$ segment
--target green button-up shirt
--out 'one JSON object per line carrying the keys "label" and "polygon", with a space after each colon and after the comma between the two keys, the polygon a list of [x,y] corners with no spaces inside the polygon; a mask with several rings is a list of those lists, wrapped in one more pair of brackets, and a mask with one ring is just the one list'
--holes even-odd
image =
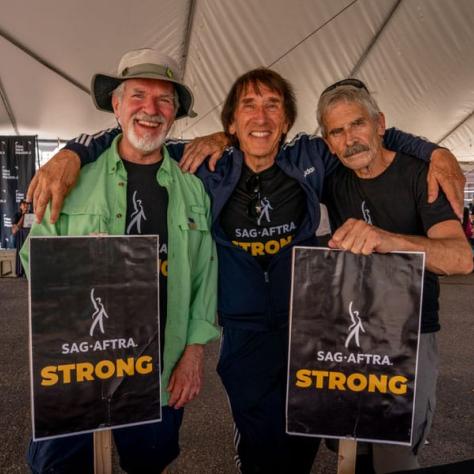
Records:
{"label": "green button-up shirt", "polygon": [[[217,296],[217,260],[215,246],[210,235],[210,202],[200,180],[189,174],[184,174],[170,157],[167,150],[163,147],[163,162],[157,173],[157,182],[167,189],[169,200],[167,213],[168,235],[168,268],[167,317],[164,340],[162,383],[162,405],[168,404],[167,386],[173,369],[181,356],[187,344],[204,344],[220,336],[215,323]],[[58,221],[54,224],[49,223],[49,207],[41,224],[34,224],[29,235],[36,236],[75,236],[105,233],[112,235],[125,235],[127,193],[127,174],[118,152],[119,135],[108,149],[94,162],[82,168],[78,183],[66,199]],[[29,246],[27,241],[20,252],[25,269],[29,269],[28,258]]]}

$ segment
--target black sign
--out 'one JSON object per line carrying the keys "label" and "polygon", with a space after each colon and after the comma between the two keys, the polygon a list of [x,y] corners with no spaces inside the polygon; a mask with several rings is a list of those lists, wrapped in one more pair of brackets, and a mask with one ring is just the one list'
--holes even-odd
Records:
{"label": "black sign", "polygon": [[287,415],[287,433],[340,438],[350,437],[368,441],[410,444],[412,425],[416,367],[424,261],[424,253],[374,254],[367,256],[326,249],[295,247],[293,251],[293,273],[291,307]]}
{"label": "black sign", "polygon": [[36,140],[36,136],[0,136],[0,143],[0,234],[0,248],[10,248],[14,247],[11,231],[13,217],[19,210],[19,202],[25,198],[28,186],[35,172]]}
{"label": "black sign", "polygon": [[158,282],[158,238],[154,236],[129,236],[125,237],[33,237],[30,241],[30,285],[31,369],[33,404],[32,411],[35,440],[58,436],[159,420],[161,416],[160,397],[160,368]]}

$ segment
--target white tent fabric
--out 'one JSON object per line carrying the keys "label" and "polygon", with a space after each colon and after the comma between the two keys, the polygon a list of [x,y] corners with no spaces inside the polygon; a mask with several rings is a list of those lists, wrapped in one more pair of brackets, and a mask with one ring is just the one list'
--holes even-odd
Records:
{"label": "white tent fabric", "polygon": [[142,47],[155,47],[175,57],[181,65],[186,81],[195,92],[197,118],[177,121],[173,135],[188,138],[221,129],[219,116],[222,103],[230,86],[237,76],[254,67],[265,66],[273,68],[292,82],[297,93],[299,115],[289,137],[301,131],[313,132],[317,129],[315,109],[319,94],[329,84],[344,77],[355,76],[367,83],[386,115],[388,124],[428,138],[452,149],[462,162],[474,162],[474,2],[470,0],[262,0],[143,0],[136,2],[121,0],[43,0],[39,2],[24,0],[0,0],[2,14],[0,18],[0,134],[36,134],[41,138],[70,138],[82,132],[90,133],[115,124],[113,116],[95,110],[87,93],[92,75],[97,72],[114,72],[121,56],[126,50]]}

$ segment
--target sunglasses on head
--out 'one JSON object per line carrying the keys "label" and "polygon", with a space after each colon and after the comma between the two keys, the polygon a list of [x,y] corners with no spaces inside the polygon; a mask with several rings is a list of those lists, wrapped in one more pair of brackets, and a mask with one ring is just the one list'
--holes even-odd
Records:
{"label": "sunglasses on head", "polygon": [[246,186],[247,192],[251,193],[252,197],[248,204],[247,211],[248,216],[252,218],[256,218],[260,215],[261,211],[261,180],[259,175],[255,174],[246,179]]}
{"label": "sunglasses on head", "polygon": [[328,87],[322,92],[321,96],[339,87],[346,86],[351,86],[356,88],[365,90],[368,94],[369,92],[365,84],[361,81],[357,79],[353,78],[348,78],[337,82],[333,84]]}

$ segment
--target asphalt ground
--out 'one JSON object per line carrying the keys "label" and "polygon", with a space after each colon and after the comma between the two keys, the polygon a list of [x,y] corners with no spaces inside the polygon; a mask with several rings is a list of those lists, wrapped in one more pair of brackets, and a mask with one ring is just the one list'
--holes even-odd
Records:
{"label": "asphalt ground", "polygon": [[[442,326],[439,341],[441,359],[440,376],[438,382],[438,403],[432,431],[420,457],[422,466],[432,466],[474,458],[474,374],[473,370],[474,354],[474,274],[464,277],[441,277],[442,290],[440,315]],[[28,318],[27,281],[22,279],[0,278],[0,322],[1,326],[0,367],[0,474],[27,473],[25,454],[31,432],[29,376],[28,371]],[[173,474],[220,474],[235,473],[232,422],[225,394],[215,372],[218,349],[218,342],[207,346],[204,388],[199,398],[191,403],[186,410],[181,435],[182,454],[169,470]],[[312,474],[332,474],[336,472],[336,455],[322,446],[313,467]],[[121,473],[115,460],[114,473]]]}

